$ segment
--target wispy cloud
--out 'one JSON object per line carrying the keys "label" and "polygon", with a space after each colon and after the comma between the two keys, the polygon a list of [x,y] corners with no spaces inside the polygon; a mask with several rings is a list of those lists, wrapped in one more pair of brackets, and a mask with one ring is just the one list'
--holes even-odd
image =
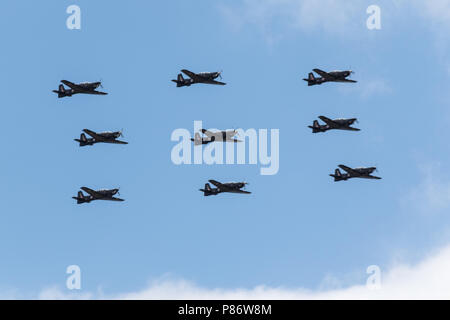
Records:
{"label": "wispy cloud", "polygon": [[441,211],[450,207],[450,180],[446,180],[440,164],[435,162],[420,166],[422,174],[422,181],[407,194],[404,200],[405,203],[414,203],[415,208],[427,213]]}
{"label": "wispy cloud", "polygon": [[[441,0],[425,1],[417,0],[411,3],[414,6],[421,17],[423,17],[429,27],[435,35],[435,51],[437,52],[438,58],[444,66],[444,70],[450,75],[450,40],[449,36],[450,28],[450,0]],[[402,4],[407,6],[410,2],[403,1]]]}
{"label": "wispy cloud", "polygon": [[375,96],[384,96],[393,93],[393,88],[391,87],[386,79],[376,78],[371,79],[369,78],[365,79],[361,78],[358,78],[358,85],[354,86],[343,86],[339,87],[339,91],[346,94],[359,95],[361,99],[366,100]]}
{"label": "wispy cloud", "polygon": [[175,280],[165,279],[152,282],[145,288],[139,291],[112,295],[95,294],[86,292],[79,294],[61,290],[55,287],[46,289],[37,297],[41,299],[167,299],[197,299],[201,300],[208,299],[239,299],[361,299],[450,299],[450,293],[450,245],[431,254],[415,265],[403,264],[398,264],[385,271],[381,270],[381,288],[376,290],[367,288],[365,284],[359,284],[340,289],[324,290],[311,290],[303,288],[271,287],[262,285],[251,288],[226,289],[222,288],[205,288],[185,280]]}
{"label": "wispy cloud", "polygon": [[[429,20],[431,24],[441,27],[450,28],[450,0],[439,0],[427,1],[417,0],[413,3],[421,13]],[[407,3],[411,3],[409,0]]]}
{"label": "wispy cloud", "polygon": [[354,2],[335,0],[246,0],[239,2],[228,3],[223,3],[219,8],[229,25],[235,30],[240,30],[245,27],[249,26],[256,26],[261,31],[267,42],[271,43],[282,38],[284,33],[289,30],[314,31],[323,31],[335,34],[344,34],[351,29],[361,24],[361,19],[357,19],[357,12],[364,13],[364,9],[359,8]]}

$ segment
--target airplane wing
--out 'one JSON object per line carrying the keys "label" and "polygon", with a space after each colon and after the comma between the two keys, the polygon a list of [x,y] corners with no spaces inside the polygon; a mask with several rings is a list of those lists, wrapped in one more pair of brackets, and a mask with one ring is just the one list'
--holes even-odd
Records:
{"label": "airplane wing", "polygon": [[81,87],[69,81],[65,80],[61,80],[62,83],[75,90],[84,92],[85,90]]}
{"label": "airplane wing", "polygon": [[105,141],[106,143],[119,144],[128,144],[128,142],[117,140],[113,140],[111,141]]}
{"label": "airplane wing", "polygon": [[226,83],[214,80],[202,80],[202,83],[217,85],[226,85]]}
{"label": "airplane wing", "polygon": [[82,91],[85,93],[99,95],[106,95],[109,93],[97,91],[93,90],[95,91]]}
{"label": "airplane wing", "polygon": [[218,134],[205,129],[201,129],[201,132],[210,138],[217,135]]}
{"label": "airplane wing", "polygon": [[331,127],[337,127],[336,123],[331,119],[328,118],[324,116],[319,116],[319,120],[320,119],[325,122],[325,123]]}
{"label": "airplane wing", "polygon": [[223,188],[224,186],[223,184],[217,181],[213,180],[210,180],[208,181],[216,187],[219,188]]}
{"label": "airplane wing", "polygon": [[338,167],[344,170],[348,173],[356,176],[360,176],[360,174],[356,171],[351,168],[344,165],[339,165]]}
{"label": "airplane wing", "polygon": [[336,82],[345,82],[352,83],[356,83],[357,81],[349,79],[342,79],[338,80],[333,80]]}
{"label": "airplane wing", "polygon": [[95,191],[89,188],[85,187],[81,187],[80,189],[91,195],[92,197],[96,199],[98,198],[102,198],[102,195],[101,195]]}
{"label": "airplane wing", "polygon": [[205,80],[204,78],[199,76],[195,73],[191,71],[184,69],[182,69],[181,72],[182,72],[186,75],[190,77],[191,79],[199,81],[203,81]]}
{"label": "airplane wing", "polygon": [[83,129],[83,133],[84,132],[89,135],[95,139],[99,141],[104,141],[104,138],[96,133],[96,132],[93,131],[88,129]]}
{"label": "airplane wing", "polygon": [[365,176],[360,176],[360,178],[371,179],[383,179],[380,177],[369,175]]}
{"label": "airplane wing", "polygon": [[234,193],[247,194],[251,194],[251,192],[242,190],[225,190],[225,192]]}
{"label": "airplane wing", "polygon": [[335,80],[335,78],[328,73],[322,70],[318,69],[313,69],[313,71],[320,75],[322,77],[327,80]]}
{"label": "airplane wing", "polygon": [[350,127],[346,127],[344,128],[339,128],[342,130],[355,131],[359,131],[362,129]]}
{"label": "airplane wing", "polygon": [[114,201],[126,201],[124,199],[113,197],[109,198],[105,199],[105,200]]}
{"label": "airplane wing", "polygon": [[241,140],[235,139],[226,139],[225,142],[235,142],[233,143],[243,142]]}

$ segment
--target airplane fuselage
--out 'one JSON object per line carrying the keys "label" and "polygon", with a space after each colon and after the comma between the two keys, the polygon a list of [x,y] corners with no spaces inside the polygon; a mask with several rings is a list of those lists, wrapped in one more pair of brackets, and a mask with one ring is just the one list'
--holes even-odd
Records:
{"label": "airplane fuselage", "polygon": [[353,170],[357,172],[361,175],[369,175],[373,173],[376,169],[375,167],[362,167],[360,168],[354,168]]}
{"label": "airplane fuselage", "polygon": [[102,198],[111,198],[118,193],[119,189],[107,189],[103,190],[97,190],[96,193],[99,193],[97,194],[102,195]]}
{"label": "airplane fuselage", "polygon": [[121,136],[121,132],[117,132],[105,131],[107,132],[101,132],[96,134],[99,136],[100,136],[106,140],[114,140],[120,137]]}
{"label": "airplane fuselage", "polygon": [[101,82],[83,82],[76,85],[82,88],[87,91],[93,91],[98,88],[101,84]]}
{"label": "airplane fuselage", "polygon": [[220,72],[201,72],[197,74],[197,75],[205,79],[206,80],[215,80],[218,76],[219,78]]}
{"label": "airplane fuselage", "polygon": [[245,187],[246,183],[244,182],[232,182],[230,183],[225,183],[223,184],[226,188],[227,189],[239,190]]}
{"label": "airplane fuselage", "polygon": [[344,79],[349,76],[353,72],[349,70],[345,70],[347,71],[334,71],[328,72],[329,74],[337,79]]}

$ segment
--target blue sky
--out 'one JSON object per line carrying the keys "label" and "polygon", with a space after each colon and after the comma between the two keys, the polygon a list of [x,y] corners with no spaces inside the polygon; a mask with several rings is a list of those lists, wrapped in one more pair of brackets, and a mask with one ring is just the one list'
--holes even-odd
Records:
{"label": "blue sky", "polygon": [[[66,267],[73,264],[81,266],[83,293],[101,290],[109,295],[140,290],[150,281],[163,278],[188,280],[205,288],[251,288],[259,286],[315,289],[330,285],[326,278],[339,279],[337,286],[365,283],[367,266],[375,264],[386,270],[396,259],[414,264],[431,251],[449,243],[450,172],[445,164],[449,159],[447,129],[450,123],[448,83],[450,74],[448,33],[450,5],[446,0],[435,1],[438,8],[424,2],[361,1],[354,3],[324,0],[322,9],[312,1],[186,1],[113,3],[109,1],[40,1],[3,1],[0,5],[2,115],[0,119],[3,136],[0,179],[0,290],[20,292],[19,296],[34,296],[46,287],[57,286],[65,293]],[[206,128],[280,129],[280,171],[274,176],[260,176],[258,165],[174,165],[170,159],[172,131],[178,128],[193,130],[193,120],[202,120]],[[97,131],[123,129],[128,146],[103,145],[81,148],[73,141],[85,127]],[[313,135],[307,127],[320,115],[331,117],[358,117],[361,133],[335,132]],[[170,81],[183,68],[199,72],[223,70],[224,87],[199,85],[179,89]],[[60,100],[52,92],[63,78],[74,82],[102,80],[107,97],[78,95]],[[352,68],[357,84],[326,84],[308,88],[302,78],[315,67],[327,70]],[[341,163],[351,166],[377,166],[383,180],[334,183],[328,175]],[[210,178],[222,181],[248,180],[251,196],[226,195],[204,198],[198,190]],[[124,203],[95,202],[79,206],[71,199],[82,185],[94,188],[120,188]],[[382,30],[366,29],[366,7],[372,3],[381,6]],[[73,3],[81,6],[81,30],[66,29],[66,8]]]}

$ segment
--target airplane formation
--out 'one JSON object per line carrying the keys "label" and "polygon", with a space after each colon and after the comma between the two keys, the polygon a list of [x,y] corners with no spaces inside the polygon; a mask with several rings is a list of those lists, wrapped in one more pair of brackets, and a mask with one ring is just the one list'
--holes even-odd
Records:
{"label": "airplane formation", "polygon": [[[174,81],[177,87],[188,87],[194,84],[226,85],[226,83],[215,80],[222,77],[221,72],[205,72],[195,73],[183,68]],[[87,129],[83,129],[79,139],[74,139],[80,147],[93,145],[97,143],[124,144],[129,143],[118,139],[123,136],[122,131],[113,131],[97,132]],[[78,84],[62,79],[58,89],[52,91],[58,94],[58,98],[69,97],[75,94],[108,95],[106,92],[97,91],[97,87],[102,87],[101,81],[95,82],[83,82]],[[205,129],[201,129],[202,136],[198,131],[191,140],[195,146],[218,142],[227,143],[237,143],[242,142],[234,137],[239,133],[235,130],[219,131],[214,132]],[[360,129],[351,126],[356,122],[358,118],[349,118],[331,119],[324,116],[318,116],[326,124],[320,124],[317,120],[313,120],[313,125],[308,127],[312,129],[312,133],[321,133],[333,130],[360,131]],[[313,72],[308,74],[308,78],[304,79],[309,86],[318,85],[328,82],[356,83],[356,81],[347,78],[355,72],[350,70],[325,72],[319,69],[312,69],[320,77],[315,77]],[[96,200],[119,201],[125,200],[114,196],[119,193],[119,188],[95,190],[82,186],[76,197],[72,197],[78,204],[89,203]],[[252,194],[244,189],[248,182],[228,182],[224,183],[210,179],[203,189],[199,189],[205,197],[222,193]],[[371,174],[378,169],[374,167],[367,167],[351,168],[341,164],[331,176],[335,182],[348,180],[352,178],[376,179],[382,178]],[[183,78],[184,73],[188,78]],[[87,192],[85,196],[82,191]],[[346,172],[341,172],[339,168]],[[65,88],[65,84],[69,89]],[[215,187],[211,187],[210,183]]]}

